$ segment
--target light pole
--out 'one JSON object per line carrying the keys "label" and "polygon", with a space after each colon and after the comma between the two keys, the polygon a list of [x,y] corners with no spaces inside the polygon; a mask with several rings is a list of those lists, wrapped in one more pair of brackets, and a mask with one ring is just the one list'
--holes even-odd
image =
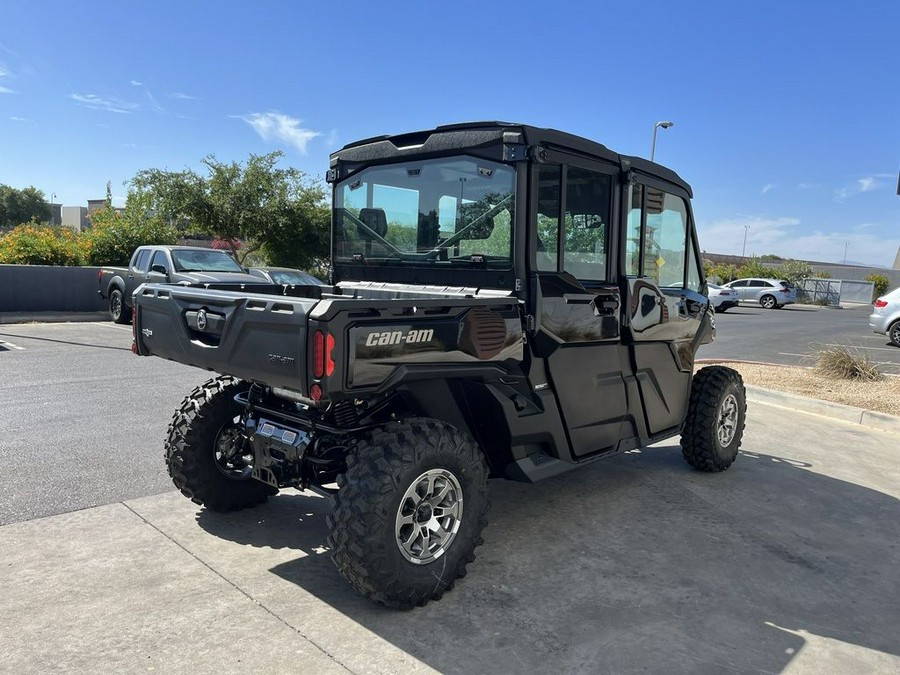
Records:
{"label": "light pole", "polygon": [[745,233],[744,231],[744,236],[742,250],[742,257],[745,257],[745,253],[747,236],[748,230],[750,229],[750,225],[745,225],[744,227]]}
{"label": "light pole", "polygon": [[51,225],[56,225],[56,212],[54,207],[55,205],[56,194],[51,192]]}
{"label": "light pole", "polygon": [[654,125],[651,148],[650,160],[653,161],[655,153],[655,148],[658,128],[663,127],[661,128],[667,129],[673,126],[675,124],[670,121],[659,121]]}

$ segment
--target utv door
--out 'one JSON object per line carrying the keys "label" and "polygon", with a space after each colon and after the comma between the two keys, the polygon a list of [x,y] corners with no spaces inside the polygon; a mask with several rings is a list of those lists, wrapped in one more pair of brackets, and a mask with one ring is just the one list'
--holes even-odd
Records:
{"label": "utv door", "polygon": [[618,207],[614,200],[617,171],[611,166],[570,157],[561,153],[551,153],[549,163],[538,165],[532,173],[532,213],[536,213],[536,230],[530,241],[532,274],[532,314],[535,318],[534,354],[543,360],[547,377],[555,391],[567,432],[574,459],[616,448],[628,410],[622,360],[628,358],[621,345],[619,312],[621,304],[620,292],[610,265],[610,224]]}
{"label": "utv door", "polygon": [[625,189],[625,200],[628,205],[623,263],[627,282],[624,317],[626,338],[633,361],[648,432],[651,437],[680,426],[686,412],[695,353],[700,343],[711,337],[712,324],[708,312],[709,301],[702,293],[703,283],[687,195],[678,188],[647,178],[631,184]]}

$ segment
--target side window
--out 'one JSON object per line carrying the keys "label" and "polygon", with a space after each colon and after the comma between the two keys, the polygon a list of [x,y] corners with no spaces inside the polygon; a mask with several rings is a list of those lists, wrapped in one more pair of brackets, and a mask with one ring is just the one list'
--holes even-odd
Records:
{"label": "side window", "polygon": [[610,209],[611,175],[570,166],[566,173],[565,233],[563,269],[581,280],[606,280],[607,237]]}
{"label": "side window", "polygon": [[135,271],[143,272],[147,270],[148,268],[147,262],[150,255],[150,251],[146,249],[140,251],[134,264]]}
{"label": "side window", "polygon": [[733,288],[742,288],[747,286],[747,281],[745,280],[739,280],[731,283],[730,286]]}
{"label": "side window", "polygon": [[538,199],[536,255],[536,265],[538,270],[545,271],[556,271],[558,267],[558,254],[560,202],[561,167],[557,165],[540,165],[538,175]]}
{"label": "side window", "polygon": [[701,262],[694,245],[693,238],[689,238],[688,243],[688,254],[686,262],[687,268],[687,288],[696,292],[701,292],[702,286]]}
{"label": "side window", "polygon": [[761,280],[751,280],[748,285],[751,287],[757,288],[769,286],[770,285]]}
{"label": "side window", "polygon": [[165,253],[161,250],[157,250],[153,255],[150,264],[150,269],[155,265],[161,265],[167,269],[168,269]]}
{"label": "side window", "polygon": [[687,207],[682,198],[650,186],[635,185],[630,189],[631,201],[627,223],[625,262],[626,275],[651,279],[661,287],[680,288],[687,286],[699,290],[701,277],[698,260],[693,247],[688,248]]}

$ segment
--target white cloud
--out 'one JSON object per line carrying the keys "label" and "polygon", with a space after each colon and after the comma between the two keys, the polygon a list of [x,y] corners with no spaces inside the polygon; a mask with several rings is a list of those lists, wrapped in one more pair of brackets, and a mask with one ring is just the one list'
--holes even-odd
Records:
{"label": "white cloud", "polygon": [[138,104],[132,102],[128,102],[112,97],[106,98],[98,96],[94,94],[71,94],[70,98],[80,104],[92,109],[123,114],[128,114],[140,108]]}
{"label": "white cloud", "polygon": [[132,80],[129,82],[134,86],[142,86],[142,81]]}
{"label": "white cloud", "polygon": [[876,230],[885,228],[876,224],[864,223],[854,226],[848,224],[847,228],[839,232],[803,231],[800,219],[792,217],[780,217],[746,216],[715,221],[707,223],[698,222],[698,237],[705,252],[733,255],[741,255],[746,225],[748,225],[745,254],[749,256],[772,254],[787,258],[825,262],[839,263],[843,261],[846,244],[848,260],[887,267],[892,265],[895,253],[900,245],[900,238],[887,239]]}
{"label": "white cloud", "polygon": [[12,121],[19,122],[26,122],[31,121],[26,118],[16,116],[12,116],[8,118]]}
{"label": "white cloud", "polygon": [[775,187],[775,185],[770,183],[762,187],[761,194],[764,195],[766,194]]}
{"label": "white cloud", "polygon": [[171,98],[181,100],[197,100],[197,97],[192,96],[181,92],[174,92],[168,95]]}
{"label": "white cloud", "polygon": [[1,85],[0,86],[0,94],[13,94],[16,92]]}
{"label": "white cloud", "polygon": [[853,184],[841,188],[835,191],[835,201],[842,201],[850,197],[863,193],[870,192],[885,186],[886,185],[877,178],[887,176],[884,174],[876,174],[858,179]]}
{"label": "white cloud", "polygon": [[157,100],[148,89],[144,91],[150,103],[151,107],[155,112],[162,114],[168,114],[168,112]]}
{"label": "white cloud", "polygon": [[307,154],[307,144],[314,138],[321,136],[320,132],[305,129],[300,126],[302,120],[275,112],[268,113],[254,113],[244,116],[235,116],[251,126],[262,139],[268,142],[279,141],[286,143],[294,147],[302,154]]}

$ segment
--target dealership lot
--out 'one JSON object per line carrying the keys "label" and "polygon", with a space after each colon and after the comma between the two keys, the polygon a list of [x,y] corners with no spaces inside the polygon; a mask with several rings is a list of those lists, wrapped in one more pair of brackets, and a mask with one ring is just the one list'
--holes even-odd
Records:
{"label": "dealership lot", "polygon": [[[51,662],[60,670],[246,670],[326,672],[601,672],[692,672],[813,670],[830,663],[837,672],[896,672],[900,667],[896,572],[900,559],[900,471],[894,458],[897,436],[773,407],[751,404],[742,455],[728,472],[714,476],[690,471],[673,442],[621,455],[537,485],[492,482],[490,523],[470,573],[443,600],[413,612],[390,612],[361,599],[339,578],[327,556],[324,499],[287,490],[262,507],[225,516],[200,509],[174,491],[162,465],[162,440],[172,412],[186,393],[210,374],[165,361],[131,355],[129,330],[108,323],[0,325],[0,455],[6,479],[0,514],[0,546],[5,551],[0,580],[5,592],[0,634],[16,636],[0,650],[11,672],[41,672]],[[718,316],[719,340],[701,351],[701,357],[760,358],[740,353],[751,329],[785,360],[810,326],[831,325],[826,340],[835,341],[861,317],[854,340],[866,335],[865,313],[854,310],[739,310]]]}
{"label": "dealership lot", "polygon": [[900,375],[900,348],[892,346],[884,335],[877,335],[868,328],[868,317],[872,310],[871,305],[851,305],[842,309],[817,307],[806,305],[790,305],[778,310],[768,310],[751,305],[743,305],[716,315],[717,338],[714,343],[701,347],[697,358],[738,359],[793,365],[814,366],[814,354],[824,347],[838,345],[851,347],[868,356],[884,373]]}

